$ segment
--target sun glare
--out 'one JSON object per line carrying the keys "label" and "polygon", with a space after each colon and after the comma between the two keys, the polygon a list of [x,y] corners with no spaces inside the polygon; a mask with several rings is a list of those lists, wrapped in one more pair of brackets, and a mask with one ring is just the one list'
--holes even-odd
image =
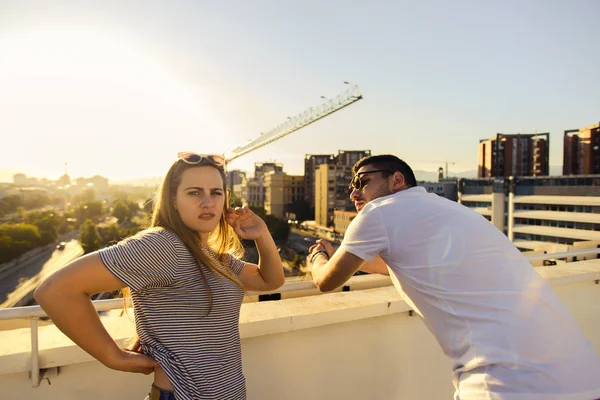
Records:
{"label": "sun glare", "polygon": [[[157,175],[163,172],[164,164],[159,161],[169,162],[179,149],[194,150],[198,148],[199,132],[213,132],[210,141],[213,151],[224,151],[228,147],[221,143],[216,116],[211,112],[209,96],[196,87],[180,79],[159,55],[153,54],[140,45],[106,33],[74,30],[29,31],[0,38],[0,132],[7,135],[10,146],[2,153],[2,166],[21,166],[31,173],[40,174],[53,178],[62,173],[63,162],[68,162],[74,175],[104,174],[112,178]],[[156,159],[156,170],[148,171],[149,164],[131,163],[136,159]]]}

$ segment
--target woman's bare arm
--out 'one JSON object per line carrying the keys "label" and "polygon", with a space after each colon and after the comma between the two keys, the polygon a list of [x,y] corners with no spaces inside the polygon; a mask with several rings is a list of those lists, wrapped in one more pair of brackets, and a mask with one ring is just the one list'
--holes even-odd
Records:
{"label": "woman's bare arm", "polygon": [[147,374],[152,372],[157,363],[148,357],[141,354],[121,349],[106,331],[91,301],[90,296],[97,293],[117,290],[126,286],[105,267],[97,253],[91,253],[72,262],[52,275],[38,287],[34,293],[35,299],[53,321],[57,327],[79,346],[99,361],[110,368],[132,372],[138,372]]}

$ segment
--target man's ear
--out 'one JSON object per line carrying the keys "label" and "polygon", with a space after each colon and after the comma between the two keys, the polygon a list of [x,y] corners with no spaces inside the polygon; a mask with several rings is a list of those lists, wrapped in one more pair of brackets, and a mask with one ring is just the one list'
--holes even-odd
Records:
{"label": "man's ear", "polygon": [[401,172],[397,171],[392,175],[393,179],[392,184],[392,189],[396,192],[405,189],[405,178],[404,176]]}

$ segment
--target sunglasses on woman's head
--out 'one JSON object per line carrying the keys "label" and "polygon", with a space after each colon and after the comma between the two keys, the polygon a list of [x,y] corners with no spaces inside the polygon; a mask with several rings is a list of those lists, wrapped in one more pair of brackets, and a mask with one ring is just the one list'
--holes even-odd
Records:
{"label": "sunglasses on woman's head", "polygon": [[191,152],[179,152],[177,157],[186,163],[192,165],[199,164],[202,162],[207,162],[211,164],[215,165],[219,167],[224,167],[226,162],[224,157],[219,155],[200,154]]}

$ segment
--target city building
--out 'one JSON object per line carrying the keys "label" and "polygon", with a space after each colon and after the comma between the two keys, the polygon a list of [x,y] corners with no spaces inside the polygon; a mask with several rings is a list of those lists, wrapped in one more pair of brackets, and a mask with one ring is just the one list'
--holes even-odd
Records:
{"label": "city building", "polygon": [[250,178],[244,172],[236,170],[232,171],[231,179],[232,179],[231,189],[235,197],[241,200],[242,204],[257,208],[265,208],[265,196],[266,192],[265,181],[265,175],[272,172],[283,173],[283,164],[272,162],[255,163],[254,176]]}
{"label": "city building", "polygon": [[600,123],[580,129],[568,130],[564,131],[563,146],[563,175],[583,175],[600,174]]}
{"label": "city building", "polygon": [[600,241],[600,175],[584,175],[580,176],[534,177],[514,177],[490,179],[460,179],[458,183],[458,201],[482,215],[503,232],[521,249],[535,250],[554,244],[572,245],[580,241]]}
{"label": "city building", "polygon": [[[361,159],[371,155],[371,150],[340,150],[336,156],[331,156],[328,163],[323,162],[315,168],[314,183],[314,201],[315,219],[317,225],[324,227],[333,225],[334,209],[345,211],[355,209],[348,197],[348,187],[352,178],[352,174],[351,170],[355,163]],[[321,161],[325,161],[324,156],[320,156]],[[309,183],[305,183],[305,191],[307,187]],[[312,178],[305,178],[307,182]],[[305,172],[306,177],[310,171]],[[309,155],[305,160],[309,159]]]}
{"label": "city building", "polygon": [[484,178],[518,176],[547,176],[549,173],[549,133],[523,134],[503,134],[499,133],[493,138],[480,140],[478,152],[478,178]]}
{"label": "city building", "polygon": [[236,169],[228,171],[227,172],[227,186],[229,190],[233,193],[234,191],[234,186],[237,185],[241,184],[246,175],[246,173],[240,170]]}
{"label": "city building", "polygon": [[371,150],[339,150],[337,155],[335,157],[335,164],[339,166],[347,166],[351,167],[355,165],[359,160],[365,157],[371,156]]}
{"label": "city building", "polygon": [[73,188],[78,188],[80,190],[86,187],[93,187],[96,191],[101,193],[108,191],[109,185],[109,180],[106,178],[99,175],[94,175],[93,177],[87,178],[80,177],[74,180],[72,184]]}
{"label": "city building", "polygon": [[264,185],[265,191],[264,206],[266,214],[275,216],[280,219],[288,219],[290,210],[290,205],[295,202],[304,198],[304,176],[289,175],[283,172],[278,172],[272,171],[264,175]]}
{"label": "city building", "polygon": [[264,208],[264,202],[266,189],[264,185],[264,176],[255,176],[252,178],[246,180],[246,198],[242,197],[242,201],[246,204],[251,207]]}
{"label": "city building", "polygon": [[457,188],[457,180],[449,178],[450,179],[444,179],[439,182],[432,182],[418,181],[417,185],[425,188],[427,192],[436,194],[440,196],[448,199],[453,201],[457,201],[458,197]]}
{"label": "city building", "polygon": [[254,177],[257,177],[262,176],[270,172],[283,172],[283,165],[282,163],[270,162],[257,162],[253,165],[255,166],[254,173]]}
{"label": "city building", "polygon": [[317,170],[315,182],[315,220],[317,225],[325,227],[333,224],[334,210],[347,211],[354,210],[354,206],[348,195],[348,187],[352,178],[351,166],[345,165],[341,165],[321,164]]}
{"label": "city building", "polygon": [[334,231],[336,236],[339,235],[343,236],[346,232],[351,221],[356,217],[357,213],[356,211],[350,211],[334,210]]}
{"label": "city building", "polygon": [[305,186],[304,191],[305,201],[309,204],[314,208],[315,202],[315,181],[316,171],[321,164],[334,164],[334,159],[333,155],[329,154],[323,155],[305,155],[304,168],[304,178],[305,176],[304,184]]}
{"label": "city building", "polygon": [[[305,155],[305,199],[315,210],[315,220],[316,218],[316,210],[318,201],[316,197],[316,177],[317,171],[321,165],[325,164],[330,165],[334,165],[340,167],[346,167],[349,171],[354,164],[363,158],[371,155],[371,150],[339,150],[337,155]],[[329,215],[330,223],[333,217],[332,213]],[[346,192],[343,196],[347,196]]]}
{"label": "city building", "polygon": [[31,177],[27,177],[25,174],[19,173],[13,175],[13,182],[15,185],[22,186],[34,186],[39,184],[39,182],[37,178]]}

